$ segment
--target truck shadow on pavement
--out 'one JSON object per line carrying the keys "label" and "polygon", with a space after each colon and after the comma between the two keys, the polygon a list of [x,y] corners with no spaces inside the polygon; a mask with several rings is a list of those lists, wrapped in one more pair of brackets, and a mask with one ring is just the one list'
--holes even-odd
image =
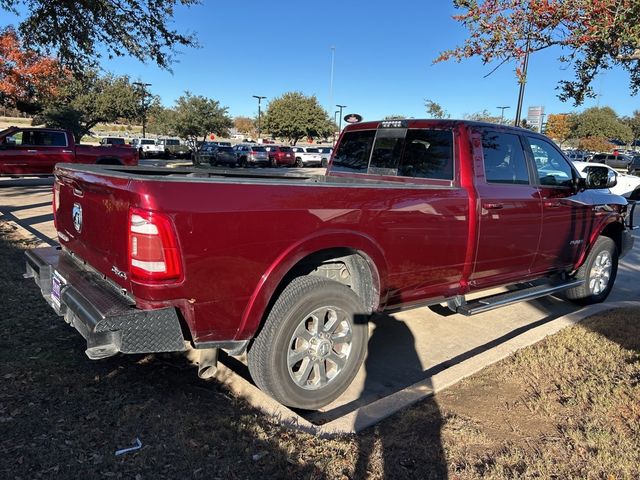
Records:
{"label": "truck shadow on pavement", "polygon": [[[51,206],[51,202],[47,201],[38,203],[25,205],[10,205],[0,204],[0,218],[15,223],[39,240],[44,243],[51,246],[57,245],[57,242],[51,239],[35,226],[47,222],[52,222],[54,218],[53,213],[38,214],[31,216],[16,216],[16,213],[32,209],[39,209]],[[47,210],[51,211],[51,207]]]}

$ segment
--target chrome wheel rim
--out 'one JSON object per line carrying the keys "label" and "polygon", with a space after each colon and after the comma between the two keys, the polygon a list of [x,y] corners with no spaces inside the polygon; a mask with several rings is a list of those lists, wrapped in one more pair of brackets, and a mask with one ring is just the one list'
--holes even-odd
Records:
{"label": "chrome wheel rim", "polygon": [[317,390],[326,386],[336,379],[344,369],[352,350],[352,338],[353,334],[350,314],[339,308],[331,306],[325,306],[317,309],[308,314],[299,322],[290,340],[287,355],[287,367],[289,375],[296,385],[306,390]]}
{"label": "chrome wheel rim", "polygon": [[589,278],[589,288],[593,295],[601,294],[608,287],[611,276],[612,268],[612,259],[610,253],[607,251],[601,251],[596,257],[591,268]]}

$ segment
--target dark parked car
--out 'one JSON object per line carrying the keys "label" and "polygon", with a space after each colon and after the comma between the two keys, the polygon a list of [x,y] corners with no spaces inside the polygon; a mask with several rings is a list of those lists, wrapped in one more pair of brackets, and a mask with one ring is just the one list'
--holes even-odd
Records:
{"label": "dark parked car", "polygon": [[238,162],[238,159],[235,151],[232,147],[219,145],[214,148],[210,157],[209,161],[212,166],[221,165],[219,164],[226,165],[233,167],[237,166]]}
{"label": "dark parked car", "polygon": [[193,158],[194,165],[209,164],[213,155],[213,154],[218,147],[217,145],[210,143],[203,143],[196,154]]}
{"label": "dark parked car", "polygon": [[640,155],[636,155],[634,156],[633,156],[631,161],[628,167],[628,173],[634,175],[639,175],[640,177]]}
{"label": "dark parked car", "polygon": [[287,146],[270,145],[265,147],[268,153],[269,160],[270,166],[277,167],[282,165],[289,166],[295,166],[295,156],[292,148]]}

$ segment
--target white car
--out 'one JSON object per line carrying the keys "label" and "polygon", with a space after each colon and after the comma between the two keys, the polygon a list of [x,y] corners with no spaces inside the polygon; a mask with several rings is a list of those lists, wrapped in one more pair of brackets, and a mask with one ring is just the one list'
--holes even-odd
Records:
{"label": "white car", "polygon": [[581,175],[581,176],[586,177],[585,168],[591,166],[604,167],[617,174],[617,185],[609,190],[613,193],[622,196],[630,200],[640,200],[640,177],[635,176],[620,172],[609,166],[601,163],[575,161],[573,163],[576,167]]}
{"label": "white car", "polygon": [[164,147],[157,144],[155,139],[141,138],[137,138],[132,140],[132,146],[138,149],[141,158],[160,158],[164,153]]}
{"label": "white car", "polygon": [[322,167],[326,167],[333,151],[333,148],[329,147],[318,147],[322,157]]}
{"label": "white car", "polygon": [[292,147],[293,153],[294,151],[296,161],[295,165],[298,167],[317,166],[322,166],[322,155],[319,148],[315,147],[299,147],[295,146],[297,147]]}

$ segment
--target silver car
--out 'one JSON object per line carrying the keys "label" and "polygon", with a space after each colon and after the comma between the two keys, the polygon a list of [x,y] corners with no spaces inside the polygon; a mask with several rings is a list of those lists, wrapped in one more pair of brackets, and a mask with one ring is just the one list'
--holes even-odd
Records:
{"label": "silver car", "polygon": [[269,163],[268,153],[265,147],[258,145],[244,144],[240,144],[234,147],[237,159],[238,166],[243,167],[254,165],[258,165],[267,166]]}

